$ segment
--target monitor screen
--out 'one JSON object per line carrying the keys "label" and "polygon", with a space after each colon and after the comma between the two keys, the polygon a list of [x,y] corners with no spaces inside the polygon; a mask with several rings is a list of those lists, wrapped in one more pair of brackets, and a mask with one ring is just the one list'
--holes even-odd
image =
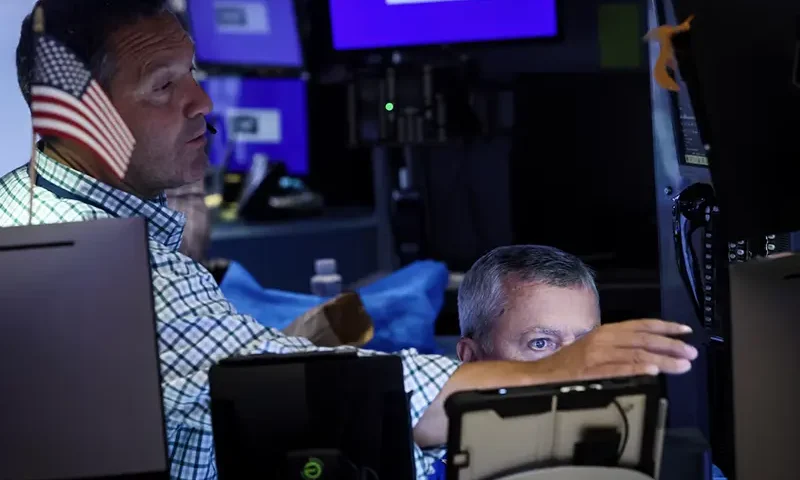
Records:
{"label": "monitor screen", "polygon": [[[0,271],[16,273],[0,278],[0,391],[3,395],[0,413],[0,478],[20,480],[92,479],[111,478],[167,480],[169,473],[159,361],[145,222],[143,218],[115,219],[0,229]],[[59,281],[59,275],[69,271],[69,281]],[[41,301],[41,289],[47,292],[47,301]]]}
{"label": "monitor screen", "polygon": [[308,175],[308,138],[306,82],[300,79],[250,79],[238,77],[211,77],[200,82],[215,104],[210,120],[216,125],[218,132],[212,139],[209,148],[209,156],[212,165],[221,165],[227,158],[227,167],[229,171],[244,173],[250,170],[254,155],[265,154],[270,161],[283,161],[291,175]]}
{"label": "monitor screen", "polygon": [[[794,83],[800,64],[800,2],[793,0],[770,1],[768,5],[752,0],[696,0],[682,3],[695,15],[687,38],[687,53],[682,56],[676,40],[676,53],[681,73],[693,72],[684,76],[704,141],[709,145],[708,162],[720,213],[722,229],[730,241],[746,240],[769,235],[800,231],[800,193],[795,176],[789,173],[800,157],[800,142],[796,139],[800,128],[800,83]],[[727,39],[726,34],[747,23],[752,23],[755,28],[743,30]]]}
{"label": "monitor screen", "polygon": [[271,67],[300,68],[303,62],[294,6],[294,0],[189,0],[188,5],[189,24],[196,44],[196,58],[199,64],[213,64],[256,67]]}
{"label": "monitor screen", "polygon": [[330,0],[330,13],[334,47],[338,50],[354,50],[440,44],[446,44],[554,37],[558,34],[557,9],[557,0]]}

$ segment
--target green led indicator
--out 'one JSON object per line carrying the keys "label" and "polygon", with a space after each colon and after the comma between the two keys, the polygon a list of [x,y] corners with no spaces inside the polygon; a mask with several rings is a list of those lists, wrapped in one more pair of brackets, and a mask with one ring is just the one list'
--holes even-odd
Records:
{"label": "green led indicator", "polygon": [[320,478],[322,474],[324,465],[320,459],[314,458],[309,458],[302,470],[301,475],[303,479],[308,480],[316,480]]}
{"label": "green led indicator", "polygon": [[390,102],[387,102],[385,106],[386,111],[390,111],[389,112],[393,111],[394,107],[394,104]]}

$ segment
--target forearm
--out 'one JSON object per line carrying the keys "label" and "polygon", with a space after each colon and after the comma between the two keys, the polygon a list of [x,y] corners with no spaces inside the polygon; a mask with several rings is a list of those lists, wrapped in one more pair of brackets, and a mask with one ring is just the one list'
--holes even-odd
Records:
{"label": "forearm", "polygon": [[531,366],[521,362],[476,362],[462,365],[448,381],[426,411],[414,429],[414,439],[417,444],[424,448],[442,445],[446,444],[448,427],[447,418],[444,408],[445,401],[452,394],[460,391],[531,385],[550,382],[546,371],[538,373],[532,371]]}

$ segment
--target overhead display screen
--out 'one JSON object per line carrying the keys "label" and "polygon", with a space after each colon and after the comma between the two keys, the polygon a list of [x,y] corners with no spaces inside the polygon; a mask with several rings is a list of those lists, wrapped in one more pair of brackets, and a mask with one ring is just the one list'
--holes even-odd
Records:
{"label": "overhead display screen", "polygon": [[196,45],[196,58],[199,63],[239,66],[301,68],[303,63],[294,4],[294,0],[189,0],[188,5],[189,22]]}
{"label": "overhead display screen", "polygon": [[360,50],[427,45],[483,42],[554,37],[558,35],[557,0],[330,0],[330,13],[334,47],[338,50]]}

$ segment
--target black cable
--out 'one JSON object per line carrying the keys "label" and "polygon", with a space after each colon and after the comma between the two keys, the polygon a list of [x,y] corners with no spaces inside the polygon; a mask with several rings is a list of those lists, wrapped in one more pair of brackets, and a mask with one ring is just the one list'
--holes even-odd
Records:
{"label": "black cable", "polygon": [[489,247],[489,242],[484,233],[481,222],[479,217],[477,193],[472,182],[473,182],[472,169],[470,164],[471,158],[469,154],[469,147],[474,145],[474,143],[470,143],[463,146],[462,158],[457,173],[456,181],[460,183],[466,194],[466,209],[468,217],[468,222],[472,228],[472,232],[475,243],[475,258],[482,256],[485,249]]}
{"label": "black cable", "polygon": [[613,401],[613,403],[619,412],[622,418],[623,422],[624,430],[623,435],[617,457],[617,464],[620,461],[627,445],[629,437],[629,432],[630,428],[628,419],[627,415],[622,407],[616,398]]}
{"label": "black cable", "polygon": [[349,458],[342,456],[342,458],[354,472],[358,478],[356,480],[380,480],[380,476],[375,470],[367,466],[359,467],[352,461]]}
{"label": "black cable", "polygon": [[674,245],[679,272],[691,301],[691,304],[697,316],[698,321],[702,322],[704,316],[701,298],[703,298],[703,285],[701,277],[699,277],[699,268],[697,264],[697,257],[692,240],[692,235],[696,229],[682,211],[678,203],[673,210],[673,223]]}
{"label": "black cable", "polygon": [[363,467],[361,471],[362,476],[361,474],[363,480],[380,480],[380,476],[374,470],[369,467]]}

